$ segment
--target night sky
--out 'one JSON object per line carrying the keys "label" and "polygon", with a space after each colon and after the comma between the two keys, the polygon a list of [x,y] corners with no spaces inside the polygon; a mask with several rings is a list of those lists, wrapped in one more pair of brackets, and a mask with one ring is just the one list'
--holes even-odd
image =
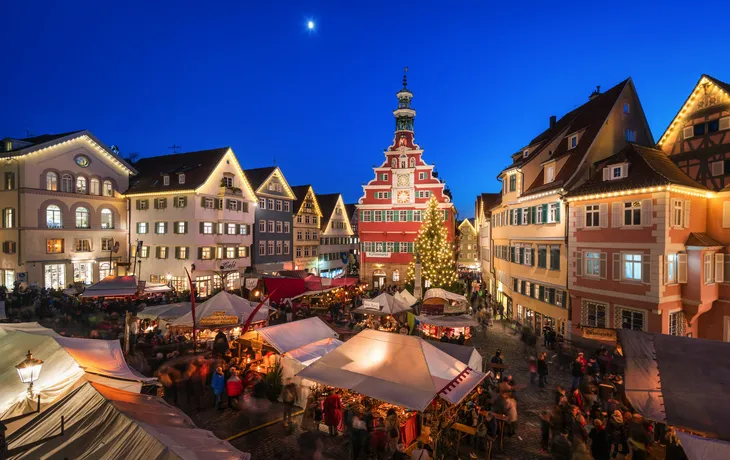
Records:
{"label": "night sky", "polygon": [[[346,202],[354,202],[361,196],[361,184],[373,178],[372,166],[383,161],[382,151],[391,144],[395,122],[392,115],[404,67],[409,66],[409,87],[414,93],[416,140],[452,190],[461,217],[472,217],[475,194],[499,190],[496,174],[523,145],[548,126],[550,114],[560,116],[584,102],[597,84],[605,89],[632,75],[656,141],[703,72],[730,82],[730,60],[726,59],[728,1],[699,6],[685,2],[655,1],[598,2],[374,1],[255,1],[97,2],[4,2],[1,47],[3,58],[0,138],[89,129],[105,143],[145,156],[170,153],[173,142],[187,151],[231,145],[244,168],[267,166],[276,160],[291,185],[313,183],[316,193],[343,192]],[[316,24],[313,32],[306,29],[309,19]]]}

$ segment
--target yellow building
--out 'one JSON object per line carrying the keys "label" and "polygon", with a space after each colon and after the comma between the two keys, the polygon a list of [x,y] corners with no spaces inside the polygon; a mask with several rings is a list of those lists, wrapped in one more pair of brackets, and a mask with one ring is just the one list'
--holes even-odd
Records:
{"label": "yellow building", "polygon": [[491,229],[496,291],[495,300],[504,307],[505,315],[540,332],[544,326],[549,326],[564,334],[570,330],[570,298],[567,288],[568,258],[567,235],[567,206],[562,199],[564,192],[584,182],[594,170],[593,163],[616,153],[629,141],[649,146],[653,141],[631,78],[602,93],[599,88],[590,95],[589,101],[560,118],[550,117],[549,128],[512,156],[512,163],[497,176],[502,183],[502,201],[491,208]]}
{"label": "yellow building", "polygon": [[460,268],[470,270],[479,270],[479,251],[478,236],[475,228],[473,224],[473,219],[464,219],[458,228],[459,232],[459,245],[458,264]]}

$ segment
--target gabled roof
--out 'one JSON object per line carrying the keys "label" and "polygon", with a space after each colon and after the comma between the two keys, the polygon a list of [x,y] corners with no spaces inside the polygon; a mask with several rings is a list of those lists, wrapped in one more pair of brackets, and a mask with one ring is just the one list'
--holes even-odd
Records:
{"label": "gabled roof", "polygon": [[[620,152],[597,163],[596,168],[596,174],[578,187],[566,194],[571,197],[595,194],[669,185],[675,185],[703,190],[708,190],[705,186],[695,181],[688,176],[673,162],[667,156],[663,151],[634,144],[628,144]],[[603,169],[621,163],[629,163],[627,178],[603,181]]]}
{"label": "gabled roof", "polygon": [[689,246],[700,247],[720,247],[725,245],[717,241],[705,233],[691,232],[684,246],[691,247]]}
{"label": "gabled roof", "polygon": [[713,84],[730,96],[730,84],[718,80],[706,74],[703,74],[698,81],[689,95],[667,127],[657,143],[659,147],[666,139],[666,138],[674,126],[680,121],[680,117],[683,113],[689,107],[695,93],[698,92],[702,84],[709,83]]}
{"label": "gabled roof", "polygon": [[[568,157],[565,163],[557,174],[553,182],[544,184],[544,171],[541,171],[533,182],[525,191],[522,196],[530,195],[569,186],[568,182],[580,165],[582,161],[625,87],[631,83],[630,77],[605,92],[598,95],[581,106],[568,113],[556,122],[555,126],[537,137],[540,141],[545,140],[540,149],[546,148],[556,137],[561,137],[583,131],[576,147],[568,150],[568,141],[561,141],[552,153],[551,159]],[[538,152],[530,153],[530,158],[534,158]]]}
{"label": "gabled roof", "polygon": [[501,197],[502,197],[501,193],[482,193],[481,196],[482,205],[485,215],[493,208],[497,206],[501,203]]}
{"label": "gabled roof", "polygon": [[5,148],[5,141],[12,141],[13,147],[9,150],[0,151],[0,158],[21,156],[50,147],[56,144],[78,138],[85,137],[93,145],[107,155],[108,155],[112,162],[118,164],[132,174],[136,174],[137,170],[127,162],[105,145],[88,130],[80,130],[57,134],[47,134],[24,138],[15,138],[9,137],[3,138],[0,147]]}
{"label": "gabled roof", "polygon": [[321,218],[322,214],[316,195],[314,193],[311,185],[300,185],[291,187],[293,194],[297,197],[293,203],[293,213],[298,214],[301,210],[301,208],[307,195],[310,191],[312,192],[314,204],[315,211]]}
{"label": "gabled roof", "polygon": [[319,204],[323,217],[322,224],[328,223],[331,218],[333,214],[338,201],[341,196],[339,193],[333,193],[329,194],[316,194],[316,198]]}
{"label": "gabled roof", "polygon": [[349,218],[352,219],[353,217],[357,215],[357,207],[356,203],[352,203],[350,204],[345,204],[346,211]]}
{"label": "gabled roof", "polygon": [[[230,147],[222,147],[220,148],[142,158],[134,164],[140,172],[133,180],[126,194],[149,193],[169,191],[194,190],[203,185],[213,172],[218,164],[230,149]],[[163,175],[170,175],[170,185],[163,185]],[[184,184],[180,184],[177,175],[181,173],[185,174]]]}
{"label": "gabled roof", "polygon": [[466,225],[470,227],[475,233],[476,231],[476,230],[474,226],[474,219],[472,218],[466,218],[459,224],[458,228],[461,229],[461,227]]}
{"label": "gabled roof", "polygon": [[292,190],[278,166],[270,166],[259,168],[247,169],[243,171],[249,182],[256,193],[266,193],[266,191],[261,188],[264,186],[271,176],[278,173],[281,177],[284,187],[293,200],[297,200],[297,195]]}

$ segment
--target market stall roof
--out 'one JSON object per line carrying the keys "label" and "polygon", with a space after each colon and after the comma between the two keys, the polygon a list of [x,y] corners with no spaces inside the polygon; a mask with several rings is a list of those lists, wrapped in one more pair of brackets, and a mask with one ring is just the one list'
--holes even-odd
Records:
{"label": "market stall roof", "polygon": [[337,333],[318,317],[314,316],[306,319],[265,327],[254,331],[254,333],[260,334],[264,339],[268,343],[281,354],[291,351],[320,340],[338,337]]}
{"label": "market stall roof", "polygon": [[187,415],[158,397],[127,392],[96,383],[86,382],[28,424],[8,438],[9,449],[44,439],[59,430],[62,415],[65,419],[65,435],[43,443],[22,453],[14,458],[49,458],[59,456],[70,458],[100,458],[117,459],[134,458],[157,459],[243,459],[251,457],[213,435],[210,431],[199,429]]}
{"label": "market stall roof", "polygon": [[305,365],[308,365],[345,343],[335,338],[327,338],[303,346],[285,353],[284,356],[291,358]]}
{"label": "market stall roof", "polygon": [[0,385],[0,414],[7,416],[22,412],[26,406],[32,405],[32,401],[27,399],[27,385],[23,384],[18,377],[15,365],[24,360],[29,349],[35,357],[44,361],[38,380],[34,384],[34,389],[40,393],[42,405],[50,403],[63,394],[85,373],[92,380],[121,388],[139,391],[143,383],[154,383],[156,379],[143,376],[126,364],[119,341],[62,337],[45,328],[41,328],[37,323],[27,323],[27,330],[22,329],[24,323],[10,325],[0,324]]}
{"label": "market stall roof", "polygon": [[420,322],[431,325],[445,327],[475,327],[479,325],[470,315],[466,314],[460,315],[424,315],[416,316],[416,319]]}
{"label": "market stall roof", "polygon": [[[196,306],[196,327],[207,327],[234,326],[244,324],[249,316],[258,304],[250,302],[242,297],[229,293],[225,291],[221,291],[204,302]],[[192,310],[171,323],[172,326],[185,327],[193,327]],[[263,305],[256,314],[252,322],[260,322],[268,319],[269,309],[267,305]]]}
{"label": "market stall roof", "polygon": [[53,337],[61,337],[54,330],[43,326],[36,322],[26,322],[22,323],[6,323],[0,324],[0,339],[5,334],[12,332],[19,331],[41,335],[45,335]]}
{"label": "market stall roof", "polygon": [[321,277],[314,275],[310,275],[305,280],[305,286],[306,290],[313,291],[321,290],[329,288],[333,288],[353,285],[358,283],[358,278],[352,277],[343,277],[331,279],[332,278]]}
{"label": "market stall roof", "polygon": [[433,399],[438,396],[453,404],[458,403],[483,380],[484,375],[445,353],[419,337],[388,333],[368,329],[361,332],[298,373],[298,376],[330,386],[352,390],[365,395],[403,407],[416,410],[424,410]]}
{"label": "market stall roof", "polygon": [[148,319],[153,319],[172,320],[180,317],[191,311],[191,302],[181,302],[179,303],[150,306],[145,307],[143,311],[137,313],[137,318]]}
{"label": "market stall roof", "polygon": [[411,307],[417,303],[418,299],[411,294],[408,290],[404,289],[404,290],[398,293],[398,291],[395,296],[395,297],[402,301],[405,305]]}
{"label": "market stall roof", "polygon": [[313,291],[306,291],[303,293],[295,296],[291,298],[292,300],[303,297],[307,296],[318,295],[329,292],[335,289],[338,289],[335,287],[331,287],[326,289]]}
{"label": "market stall roof", "polygon": [[144,291],[146,293],[162,293],[169,292],[173,290],[170,286],[160,283],[146,283]]}
{"label": "market stall roof", "polygon": [[136,276],[109,276],[105,278],[87,288],[81,295],[83,297],[104,297],[127,296],[135,295],[137,293],[138,285]]}
{"label": "market stall roof", "polygon": [[270,277],[268,276],[263,278],[266,290],[270,295],[270,299],[275,302],[285,299],[292,298],[306,291],[304,279],[299,277]]}
{"label": "market stall roof", "polygon": [[442,351],[457,359],[463,363],[476,370],[482,370],[482,365],[483,359],[482,357],[475,347],[435,341],[430,343]]}
{"label": "market stall roof", "polygon": [[413,310],[395,297],[387,293],[383,293],[372,299],[363,299],[363,305],[351,311],[355,313],[380,316],[384,316],[397,314],[411,311]]}
{"label": "market stall roof", "polygon": [[730,355],[730,343],[717,341],[619,329],[618,335],[626,362],[625,380],[626,394],[634,409],[648,419],[663,422],[714,438],[719,437],[720,441],[697,437],[689,442],[696,444],[707,443],[706,447],[696,446],[694,450],[706,452],[708,456],[692,457],[709,459],[729,457],[725,454],[721,457],[714,455],[721,451],[727,452],[730,439],[730,426],[727,415],[730,411],[730,401],[723,397],[727,392],[725,387],[730,380],[730,360],[717,358]]}
{"label": "market stall roof", "polygon": [[432,288],[425,292],[424,300],[433,299],[440,299],[454,301],[459,301],[463,302],[468,301],[464,295],[457,294],[438,288]]}

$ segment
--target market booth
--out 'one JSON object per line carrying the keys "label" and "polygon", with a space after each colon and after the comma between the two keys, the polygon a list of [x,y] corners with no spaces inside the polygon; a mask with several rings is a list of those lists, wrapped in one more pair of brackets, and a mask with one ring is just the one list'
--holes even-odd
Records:
{"label": "market booth", "polygon": [[419,327],[425,337],[437,340],[441,338],[444,334],[454,337],[463,332],[467,340],[471,338],[471,328],[478,326],[478,323],[469,315],[464,314],[460,315],[424,315],[416,316],[416,319],[419,323]]}
{"label": "market booth", "polygon": [[145,320],[157,323],[161,331],[165,332],[173,321],[181,317],[190,312],[192,307],[191,302],[180,302],[178,303],[150,306],[145,307],[143,311],[137,313],[137,318],[141,320]]}
{"label": "market booth", "polygon": [[455,344],[438,342],[435,341],[430,343],[442,351],[457,359],[471,368],[476,370],[483,371],[483,365],[484,359],[475,347]]}
{"label": "market booth", "polygon": [[647,419],[674,426],[685,452],[690,460],[724,460],[730,458],[730,425],[729,421],[730,401],[727,397],[727,384],[730,380],[730,343],[703,339],[642,332],[619,328],[618,337],[626,362],[625,380],[626,396],[635,410]]}
{"label": "market booth", "polygon": [[410,446],[418,437],[433,438],[436,450],[441,431],[453,422],[456,407],[469,395],[484,378],[484,374],[473,369],[418,337],[371,330],[364,330],[298,373],[299,376],[327,386],[350,391],[343,397],[343,405],[361,405],[363,397],[374,398],[378,405],[373,408],[374,414],[385,416],[386,409],[395,408],[399,416],[402,442]]}
{"label": "market booth", "polygon": [[[47,458],[161,459],[250,459],[250,455],[239,451],[226,441],[219,439],[209,431],[197,428],[191,419],[183,412],[155,396],[135,394],[93,382],[85,382],[39,416],[7,438],[9,450],[39,441],[38,445],[13,457],[30,459]],[[65,431],[64,435],[45,442],[41,441],[60,431],[61,417],[64,417]]]}
{"label": "market booth", "polygon": [[131,275],[129,276],[109,276],[90,286],[81,293],[81,297],[124,297],[136,295],[138,291],[138,282],[136,276]]}
{"label": "market booth", "polygon": [[433,288],[426,291],[423,301],[422,309],[422,313],[439,315],[440,314],[457,314],[466,313],[468,305],[468,301],[464,295],[457,294],[438,288]]}
{"label": "market booth", "polygon": [[404,290],[395,294],[394,297],[408,307],[412,307],[419,302],[417,298],[407,290],[405,288]]}
{"label": "market booth", "polygon": [[[251,302],[241,297],[224,291],[222,291],[196,306],[195,324],[198,331],[198,342],[211,346],[217,330],[224,330],[229,336],[229,341],[233,338],[238,338],[242,333],[241,328],[259,303]],[[192,310],[170,323],[170,328],[177,328],[187,331],[192,331],[193,323]],[[263,305],[256,313],[251,322],[251,328],[262,328],[268,320],[269,312],[269,305]]]}

